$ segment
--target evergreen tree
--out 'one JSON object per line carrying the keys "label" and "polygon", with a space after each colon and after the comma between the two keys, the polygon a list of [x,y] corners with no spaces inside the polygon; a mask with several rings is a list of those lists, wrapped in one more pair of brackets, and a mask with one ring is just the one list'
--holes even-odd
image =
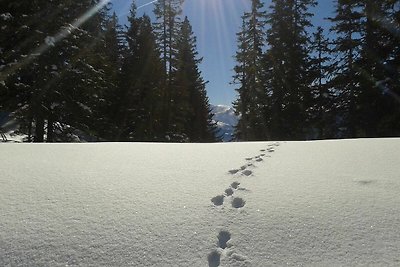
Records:
{"label": "evergreen tree", "polygon": [[[56,87],[60,93],[60,97],[55,101],[52,100],[52,113],[56,114],[55,120],[59,126],[57,140],[69,141],[74,137],[71,132],[80,131],[91,137],[95,137],[99,140],[105,137],[105,132],[108,128],[108,123],[107,114],[103,114],[107,103],[105,100],[108,90],[113,87],[113,77],[108,66],[108,57],[105,51],[106,43],[105,36],[108,20],[108,12],[110,7],[104,6],[104,2],[97,0],[90,0],[72,4],[73,9],[68,12],[69,16],[73,16],[75,25],[80,27],[71,30],[69,35],[65,39],[65,49],[69,51],[64,60],[64,66],[60,67],[60,73]],[[83,21],[83,18],[90,12],[95,12],[90,17]]]}
{"label": "evergreen tree", "polygon": [[400,136],[400,66],[400,38],[398,29],[400,24],[400,0],[385,0],[385,10],[389,16],[387,17],[390,19],[380,19],[381,25],[388,34],[388,44],[390,51],[384,66],[386,79],[383,81],[378,81],[378,88],[380,88],[384,95],[386,100],[385,103],[386,110],[385,111],[385,116],[381,121],[379,128],[379,135],[384,136]]}
{"label": "evergreen tree", "polygon": [[[396,0],[388,0],[376,3],[376,2],[365,0],[365,14],[367,18],[365,28],[365,38],[362,56],[363,72],[363,84],[368,90],[362,94],[363,119],[366,136],[399,136],[400,132],[400,67],[400,39],[398,33],[398,26],[400,23],[400,1]],[[370,109],[367,104],[367,100],[370,104]]]}
{"label": "evergreen tree", "polygon": [[330,89],[330,75],[332,71],[332,67],[330,53],[331,53],[330,42],[324,35],[324,31],[322,27],[317,27],[316,32],[314,33],[310,49],[312,56],[310,64],[310,68],[308,71],[312,81],[311,86],[312,101],[309,106],[308,115],[310,122],[311,129],[308,131],[316,131],[313,137],[318,139],[327,138],[331,138],[334,136],[335,126],[335,122],[334,113],[332,109],[334,100],[333,95]]}
{"label": "evergreen tree", "polygon": [[117,140],[130,141],[134,140],[147,141],[151,141],[162,140],[163,135],[161,125],[162,108],[163,70],[152,26],[149,17],[136,18],[136,8],[133,3],[128,19],[130,23],[126,33],[127,47],[124,55],[121,78],[119,107],[117,120],[119,129],[117,136]]}
{"label": "evergreen tree", "polygon": [[115,135],[118,133],[115,115],[119,107],[120,102],[119,93],[119,88],[121,75],[122,61],[122,56],[125,46],[125,44],[122,27],[118,23],[118,18],[115,12],[105,22],[104,42],[101,43],[105,46],[94,55],[102,55],[104,62],[103,70],[106,75],[107,82],[107,86],[101,97],[97,94],[96,94],[98,101],[98,107],[96,111],[97,123],[96,127],[99,136],[107,140],[115,140]]}
{"label": "evergreen tree", "polygon": [[[25,32],[16,38],[14,45],[19,49],[7,48],[4,52],[8,61],[13,57],[11,66],[5,72],[5,78],[3,83],[14,102],[6,108],[17,113],[20,119],[21,127],[28,132],[29,141],[31,134],[35,142],[43,142],[47,129],[47,142],[53,142],[55,132],[64,132],[69,127],[89,130],[91,122],[88,118],[92,112],[93,94],[106,86],[104,70],[97,69],[91,65],[94,58],[92,49],[101,35],[102,27],[94,24],[90,20],[81,27],[78,18],[97,3],[92,1],[82,1],[78,3],[61,1],[36,1],[28,13],[25,12],[20,1],[14,1],[5,6],[10,12],[22,17],[14,26],[19,27]],[[102,15],[98,14],[99,19],[102,20]],[[60,127],[55,129],[56,124]]]}
{"label": "evergreen tree", "polygon": [[197,142],[216,141],[215,135],[217,131],[215,124],[212,120],[213,115],[210,106],[205,87],[206,83],[201,76],[198,66],[203,59],[199,58],[196,49],[196,39],[192,31],[192,28],[187,17],[184,18],[177,42],[177,64],[176,77],[173,86],[173,93],[174,104],[172,112],[172,116],[174,119],[174,125],[173,132],[183,137],[187,136],[190,141]]}
{"label": "evergreen tree", "polygon": [[146,141],[150,141],[159,140],[163,137],[161,129],[161,118],[162,114],[161,103],[162,103],[161,92],[163,88],[162,79],[162,64],[160,60],[159,53],[157,48],[156,41],[150,19],[148,16],[143,16],[139,21],[138,48],[138,66],[141,66],[141,70],[139,73],[139,78],[136,82],[135,86],[138,90],[137,108],[137,112],[136,130],[133,136],[135,140]]}
{"label": "evergreen tree", "polygon": [[357,129],[359,125],[357,103],[360,92],[360,72],[356,65],[359,55],[361,47],[362,19],[362,1],[337,0],[336,7],[336,16],[330,19],[334,24],[331,30],[335,32],[337,36],[335,43],[334,51],[337,55],[337,59],[335,63],[335,76],[331,82],[335,91],[336,99],[336,106],[338,117],[339,137],[353,137],[357,136]]}
{"label": "evergreen tree", "polygon": [[239,44],[238,51],[236,55],[236,60],[238,64],[235,68],[234,83],[239,85],[238,91],[239,97],[234,103],[236,114],[240,116],[239,122],[236,128],[236,138],[244,140],[264,140],[267,136],[265,110],[266,92],[264,88],[262,68],[263,50],[265,39],[265,34],[266,12],[262,10],[264,5],[258,0],[252,0],[251,11],[244,14],[242,18],[243,20],[242,30],[238,35],[238,40]]}
{"label": "evergreen tree", "polygon": [[308,11],[309,7],[316,5],[315,0],[272,0],[271,11],[268,15],[268,21],[269,26],[267,42],[269,47],[266,53],[265,68],[268,73],[264,76],[267,78],[266,83],[269,100],[270,109],[269,113],[271,125],[270,130],[272,139],[305,139],[307,126],[307,111],[311,96],[309,87],[311,83],[308,73],[310,61],[308,47],[308,41],[309,37],[306,30],[312,26],[310,20],[311,15]]}
{"label": "evergreen tree", "polygon": [[236,84],[240,86],[236,90],[238,93],[238,99],[234,101],[233,106],[235,113],[239,118],[238,122],[235,128],[234,138],[238,140],[246,140],[247,126],[247,108],[249,101],[249,95],[246,89],[247,87],[247,66],[250,64],[247,59],[246,54],[248,50],[247,45],[245,38],[246,26],[245,21],[242,17],[242,24],[241,31],[237,34],[238,48],[235,57],[237,64],[234,68],[235,74],[233,77],[233,84]]}
{"label": "evergreen tree", "polygon": [[[23,1],[17,1],[7,2],[3,1],[1,4],[1,25],[2,33],[0,38],[1,56],[1,65],[2,65],[0,89],[3,109],[14,112],[19,117],[22,128],[27,128],[29,137],[29,141],[32,141],[32,126],[36,121],[37,127],[36,141],[43,141],[44,127],[44,122],[42,113],[43,105],[39,103],[38,99],[42,94],[38,79],[43,78],[46,71],[39,63],[37,53],[46,37],[46,31],[55,29],[42,18],[47,15],[49,4],[44,1],[29,2],[28,4]],[[53,10],[54,15],[59,13],[55,10]]]}
{"label": "evergreen tree", "polygon": [[360,57],[357,61],[356,65],[360,73],[360,92],[357,101],[360,123],[358,131],[358,135],[362,136],[375,137],[378,135],[379,122],[384,115],[384,97],[381,90],[376,87],[376,83],[385,79],[384,67],[384,63],[390,52],[387,42],[388,37],[380,26],[379,18],[388,16],[388,14],[384,14],[383,3],[369,0],[364,0],[362,14],[363,15],[361,40],[362,44]]}
{"label": "evergreen tree", "polygon": [[174,104],[174,100],[172,97],[172,86],[174,78],[174,73],[176,69],[177,38],[180,27],[180,15],[182,11],[181,7],[183,3],[183,0],[161,0],[156,2],[154,12],[156,19],[154,26],[158,45],[159,45],[164,69],[163,110],[163,115],[164,114],[162,122],[164,131],[169,139],[171,134],[173,135],[174,119],[172,116],[172,107]]}

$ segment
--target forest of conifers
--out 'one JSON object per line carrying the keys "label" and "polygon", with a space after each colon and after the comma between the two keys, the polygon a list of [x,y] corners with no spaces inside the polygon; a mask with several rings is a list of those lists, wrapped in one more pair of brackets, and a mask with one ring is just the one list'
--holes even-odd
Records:
{"label": "forest of conifers", "polygon": [[234,104],[237,113],[241,115],[236,131],[236,138],[243,140],[292,140],[396,136],[400,134],[400,0],[335,0],[334,16],[325,19],[330,22],[331,28],[327,31],[317,25],[310,24],[313,15],[310,11],[318,3],[314,0],[272,0],[271,6],[265,8],[261,0],[252,0],[251,12],[244,13],[242,31],[238,33],[238,46],[234,79],[239,97]]}
{"label": "forest of conifers", "polygon": [[27,142],[39,142],[70,141],[76,131],[83,132],[94,141],[141,141],[210,142],[218,140],[204,81],[198,67],[201,60],[197,55],[195,38],[189,20],[180,16],[182,0],[159,1],[154,8],[155,23],[146,15],[138,17],[133,2],[128,19],[129,25],[124,28],[119,25],[116,14],[111,14],[112,7],[104,4],[108,1],[93,1],[39,0],[31,1],[18,0],[0,2],[1,28],[0,46],[1,50],[0,111],[11,112],[18,118],[21,132],[27,135]]}
{"label": "forest of conifers", "polygon": [[[195,36],[188,18],[182,16],[182,0],[160,0],[155,3],[153,19],[146,15],[138,16],[135,3],[132,3],[127,26],[120,26],[116,15],[107,1],[91,0],[32,0],[0,1],[0,115],[12,113],[19,123],[19,132],[26,135],[26,142],[71,142],[77,130],[93,141],[157,141],[180,142],[213,142],[219,139],[206,91],[206,83],[199,69],[201,58],[197,52]],[[335,0],[334,16],[327,18],[331,25],[329,31],[311,23],[313,9],[317,3],[313,0],[272,0],[267,7],[261,0],[249,0],[252,8],[242,16],[243,25],[237,36],[238,45],[233,80],[237,93],[237,99],[233,104],[239,120],[233,140],[294,140],[367,137],[400,136],[400,0]]]}

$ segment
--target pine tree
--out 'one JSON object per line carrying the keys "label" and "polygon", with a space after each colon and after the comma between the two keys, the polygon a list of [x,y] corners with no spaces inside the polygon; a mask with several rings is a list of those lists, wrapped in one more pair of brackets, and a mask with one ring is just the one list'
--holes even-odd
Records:
{"label": "pine tree", "polygon": [[140,70],[140,66],[138,66],[138,58],[139,54],[138,39],[140,21],[136,16],[136,7],[135,2],[132,2],[130,13],[128,17],[129,25],[126,30],[125,34],[126,44],[125,50],[123,51],[121,73],[119,80],[117,99],[115,108],[115,115],[114,120],[116,121],[117,129],[114,140],[119,141],[128,140],[129,134],[132,130],[127,127],[135,127],[135,119],[130,116],[134,116],[135,95],[134,88]]}
{"label": "pine tree", "polygon": [[[368,18],[365,28],[365,44],[363,56],[364,62],[368,62],[365,72],[369,74],[370,88],[371,108],[364,118],[371,116],[373,119],[365,124],[366,128],[367,136],[375,135],[378,136],[399,136],[400,132],[400,67],[400,39],[398,33],[398,26],[400,23],[400,1],[396,0],[388,0],[377,3],[366,0],[365,12]],[[365,101],[363,106],[367,108]],[[361,96],[368,96],[366,93]],[[371,51],[376,48],[377,50]]]}
{"label": "pine tree", "polygon": [[334,113],[332,109],[334,100],[333,95],[330,89],[330,75],[332,71],[332,67],[330,53],[331,53],[330,42],[324,35],[324,31],[322,27],[317,27],[313,37],[310,49],[312,55],[309,72],[311,82],[311,91],[312,97],[311,102],[309,105],[308,116],[311,128],[309,131],[315,130],[314,138],[322,139],[323,138],[333,138],[335,129]]}
{"label": "pine tree", "polygon": [[[105,52],[106,43],[105,36],[108,20],[108,12],[110,8],[104,5],[104,2],[98,1],[88,0],[77,3],[73,3],[68,14],[79,27],[70,29],[70,33],[63,41],[65,51],[64,66],[60,66],[58,81],[56,86],[59,97],[51,100],[51,113],[54,118],[52,120],[48,119],[47,123],[54,121],[59,125],[57,140],[70,141],[75,138],[73,132],[80,131],[89,136],[94,137],[98,140],[104,136],[108,126],[107,114],[103,114],[107,104],[105,100],[108,89],[113,86],[112,75],[109,71],[108,64],[108,58]],[[91,17],[79,24],[79,22],[89,10],[98,10]]]}
{"label": "pine tree", "polygon": [[398,29],[398,25],[400,25],[400,0],[385,0],[385,8],[390,18],[386,20],[382,19],[382,25],[388,33],[388,44],[390,51],[390,53],[386,60],[385,67],[385,81],[379,81],[378,86],[385,96],[386,100],[385,104],[386,110],[385,116],[381,121],[378,129],[383,130],[378,133],[382,136],[399,136],[400,134],[400,79],[400,39]]}
{"label": "pine tree", "polygon": [[107,84],[106,88],[102,94],[95,94],[97,99],[96,117],[97,117],[96,129],[100,137],[106,140],[114,140],[117,133],[117,127],[115,117],[119,104],[119,88],[121,75],[122,61],[122,56],[125,46],[122,27],[119,25],[117,16],[114,12],[105,22],[104,39],[101,43],[104,47],[100,47],[99,51],[94,54],[102,57],[102,62],[104,62],[103,68]]}
{"label": "pine tree", "polygon": [[384,14],[383,3],[369,0],[363,0],[362,13],[363,16],[361,39],[362,44],[361,47],[360,57],[357,61],[356,65],[360,73],[360,92],[357,101],[357,105],[359,108],[359,116],[360,120],[359,131],[359,136],[376,137],[378,134],[379,121],[384,115],[384,98],[382,92],[376,86],[377,81],[381,81],[385,79],[384,68],[384,63],[389,54],[387,43],[388,36],[381,30],[379,18],[385,17],[389,14]]}
{"label": "pine tree", "polygon": [[[96,24],[103,20],[102,14],[97,14],[84,24],[76,23],[81,15],[98,3],[97,1],[66,2],[61,1],[36,1],[28,14],[18,13],[23,9],[19,1],[14,1],[7,6],[11,11],[20,15],[22,19],[16,25],[25,31],[15,43],[17,50],[5,51],[8,56],[12,55],[15,63],[5,71],[6,78],[5,85],[10,87],[14,90],[7,90],[14,94],[15,104],[9,105],[8,109],[16,112],[20,119],[22,129],[26,128],[31,142],[31,134],[35,142],[44,142],[46,133],[48,142],[54,141],[56,132],[61,134],[61,140],[68,140],[71,136],[66,129],[78,128],[89,132],[92,122],[89,118],[92,113],[92,108],[97,104],[93,99],[94,92],[102,91],[107,85],[104,72],[100,67],[102,63],[93,68],[94,62],[93,49],[102,39],[102,26]],[[58,129],[54,129],[57,124]]]}
{"label": "pine tree", "polygon": [[138,65],[141,66],[140,76],[136,83],[139,98],[137,100],[138,113],[135,132],[133,136],[135,140],[144,141],[154,141],[159,140],[163,137],[161,131],[161,121],[162,111],[161,106],[162,100],[161,96],[162,86],[162,64],[160,60],[159,53],[157,48],[156,41],[150,19],[148,16],[143,16],[140,20],[139,26],[138,43]]}
{"label": "pine tree", "polygon": [[312,26],[310,20],[311,15],[308,11],[309,7],[316,5],[316,2],[312,0],[292,0],[288,1],[278,0],[272,0],[271,11],[268,15],[268,21],[269,27],[267,41],[269,48],[266,53],[265,68],[268,73],[265,75],[267,79],[266,83],[269,100],[270,109],[269,113],[271,126],[271,139],[303,139],[306,137],[307,121],[307,111],[311,96],[309,88],[311,82],[308,73],[310,61],[308,47],[308,35],[306,29]]}
{"label": "pine tree", "polygon": [[238,51],[236,55],[236,60],[238,64],[235,68],[234,83],[239,85],[238,91],[239,97],[234,103],[235,111],[240,117],[236,131],[236,138],[244,140],[264,140],[267,136],[267,129],[265,113],[265,107],[266,93],[264,88],[262,68],[263,50],[265,39],[265,34],[266,12],[262,10],[264,5],[258,0],[252,0],[251,11],[244,14],[242,18],[243,20],[242,30],[238,35],[238,40],[239,44]]}
{"label": "pine tree", "polygon": [[161,124],[162,109],[163,70],[152,26],[148,15],[141,18],[136,18],[136,9],[135,4],[132,4],[131,12],[128,18],[130,24],[126,33],[127,47],[124,53],[120,87],[120,94],[118,114],[117,118],[119,131],[115,140],[130,141],[136,140],[143,141],[155,141],[162,140],[163,134]]}
{"label": "pine tree", "polygon": [[336,103],[339,125],[339,137],[356,137],[359,126],[357,102],[360,94],[360,88],[359,83],[360,77],[360,73],[356,66],[356,62],[359,58],[361,44],[362,22],[361,24],[362,15],[361,11],[362,7],[361,1],[337,0],[336,7],[336,16],[330,19],[334,24],[331,30],[335,32],[337,36],[335,43],[334,51],[337,55],[337,59],[335,63],[335,76],[332,81],[336,97]]}
{"label": "pine tree", "polygon": [[213,117],[210,106],[205,87],[206,83],[201,76],[201,73],[198,67],[202,60],[198,55],[196,48],[196,38],[193,33],[189,20],[185,17],[180,30],[177,42],[177,68],[173,85],[173,97],[175,105],[173,106],[172,113],[174,120],[174,127],[173,131],[185,139],[185,135],[191,142],[207,142],[216,141],[216,130],[215,125],[211,118]]}
{"label": "pine tree", "polygon": [[[33,2],[28,4],[22,1],[3,2],[1,4],[1,25],[2,33],[0,38],[1,56],[1,64],[2,68],[0,85],[2,104],[3,109],[14,112],[19,117],[22,128],[27,128],[29,137],[29,141],[32,141],[32,126],[36,120],[38,134],[43,136],[35,137],[35,141],[43,141],[44,125],[43,119],[38,120],[42,105],[37,105],[36,96],[39,96],[40,89],[37,83],[37,79],[42,77],[44,70],[38,63],[38,57],[36,52],[45,40],[46,34],[42,29],[53,29],[51,25],[42,20],[48,11],[49,4],[44,1]],[[54,9],[53,14],[59,14]]]}
{"label": "pine tree", "polygon": [[172,88],[176,66],[177,39],[180,26],[180,15],[182,11],[181,7],[183,3],[183,0],[161,0],[156,2],[154,12],[156,19],[154,26],[158,44],[160,49],[164,70],[163,110],[163,115],[164,114],[162,122],[164,131],[166,133],[167,139],[173,134],[172,129],[174,124],[171,110],[174,103]]}
{"label": "pine tree", "polygon": [[247,108],[249,101],[249,95],[246,90],[247,86],[247,66],[250,64],[247,59],[246,54],[248,50],[247,45],[245,38],[246,26],[245,21],[242,17],[243,22],[242,23],[241,31],[237,35],[238,49],[236,53],[235,57],[237,64],[234,68],[235,74],[233,77],[233,84],[236,84],[240,86],[236,90],[238,93],[238,99],[234,101],[233,106],[236,115],[240,118],[235,128],[234,137],[237,140],[247,140],[247,120],[248,122],[247,113]]}

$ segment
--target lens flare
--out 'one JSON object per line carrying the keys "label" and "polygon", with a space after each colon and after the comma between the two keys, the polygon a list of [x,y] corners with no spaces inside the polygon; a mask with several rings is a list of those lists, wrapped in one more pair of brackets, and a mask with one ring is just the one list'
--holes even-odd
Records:
{"label": "lens flare", "polygon": [[78,28],[81,26],[94,15],[112,0],[101,0],[98,4],[93,7],[83,14],[83,15],[67,26],[62,28],[55,36],[50,36],[46,37],[43,44],[31,52],[29,56],[18,62],[14,64],[7,70],[0,72],[0,82],[4,82],[9,75],[13,73],[17,70],[31,63],[34,59],[38,57],[53,47],[58,43],[70,35]]}

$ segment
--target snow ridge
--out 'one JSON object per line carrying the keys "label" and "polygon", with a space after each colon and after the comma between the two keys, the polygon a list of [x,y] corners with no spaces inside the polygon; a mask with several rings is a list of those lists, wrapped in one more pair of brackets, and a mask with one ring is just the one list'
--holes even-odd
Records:
{"label": "snow ridge", "polygon": [[[223,206],[225,199],[231,203],[232,208],[236,209],[240,209],[245,206],[246,202],[242,197],[235,196],[235,192],[239,190],[244,191],[249,191],[248,189],[240,186],[240,180],[254,175],[253,170],[256,166],[255,163],[263,162],[265,157],[272,157],[268,154],[275,152],[275,147],[281,146],[279,142],[274,142],[276,143],[268,144],[267,148],[260,149],[261,153],[253,157],[245,157],[246,163],[239,168],[228,170],[228,174],[232,176],[236,181],[232,182],[227,189],[225,189],[224,193],[211,198],[211,202],[213,203],[214,207]],[[218,239],[217,248],[212,250],[207,256],[209,267],[216,267],[220,266],[221,260],[240,262],[245,266],[249,265],[251,262],[245,256],[235,253],[228,242],[231,240],[231,231],[223,230],[218,233]]]}

